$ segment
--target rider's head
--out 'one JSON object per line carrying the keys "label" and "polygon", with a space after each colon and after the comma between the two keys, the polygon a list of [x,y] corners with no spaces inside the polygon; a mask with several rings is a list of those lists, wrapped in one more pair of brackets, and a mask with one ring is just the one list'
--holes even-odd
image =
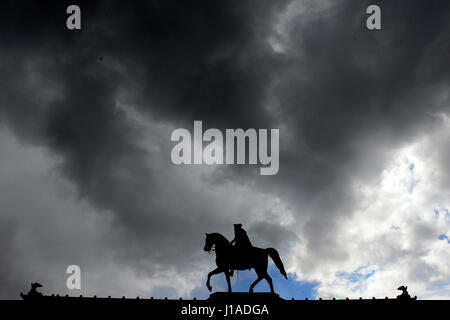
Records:
{"label": "rider's head", "polygon": [[238,223],[236,224],[234,224],[234,233],[240,232],[241,229],[242,231],[242,224]]}

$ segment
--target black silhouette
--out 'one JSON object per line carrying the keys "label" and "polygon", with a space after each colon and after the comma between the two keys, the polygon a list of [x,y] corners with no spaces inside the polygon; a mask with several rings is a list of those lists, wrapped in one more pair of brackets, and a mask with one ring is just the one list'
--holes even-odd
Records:
{"label": "black silhouette", "polygon": [[403,285],[399,287],[396,289],[401,291],[403,292],[399,295],[397,297],[398,300],[406,300],[417,299],[417,296],[416,296],[413,298],[411,298],[411,297],[407,291],[407,286],[403,286]]}
{"label": "black silhouette", "polygon": [[20,296],[24,299],[26,298],[24,297],[31,298],[36,298],[44,296],[42,294],[42,293],[37,291],[37,288],[42,287],[42,285],[36,282],[35,283],[31,283],[31,288],[28,293],[29,294],[25,295],[22,293],[20,293]]}
{"label": "black silhouette", "polygon": [[[233,247],[233,251],[235,256],[236,255],[243,258],[247,257],[246,253],[250,251],[253,247],[245,229],[242,228],[242,224],[234,224],[234,231],[235,237],[230,243]],[[230,276],[232,277],[234,273],[234,269],[230,269]]]}
{"label": "black silhouette", "polygon": [[[210,284],[210,276],[224,272],[228,286],[228,292],[232,291],[230,282],[231,270],[244,270],[254,268],[258,277],[251,285],[248,292],[253,292],[255,285],[264,278],[269,284],[271,293],[274,293],[274,291],[271,277],[267,274],[268,260],[268,256],[270,256],[283,276],[287,279],[287,275],[282,262],[276,249],[272,248],[268,248],[264,249],[251,246],[245,249],[244,254],[238,249],[236,253],[234,248],[224,236],[218,233],[206,233],[206,240],[204,250],[209,252],[213,250],[213,246],[216,254],[216,262],[217,268],[210,272],[207,279],[206,285],[209,291],[213,290]],[[246,232],[240,227],[236,227],[244,231],[237,237],[244,235],[247,237]],[[235,241],[239,244],[239,238]]]}
{"label": "black silhouette", "polygon": [[234,224],[234,228],[235,238],[229,244],[233,245],[235,249],[247,249],[253,247],[249,239],[246,231],[242,228],[242,224]]}

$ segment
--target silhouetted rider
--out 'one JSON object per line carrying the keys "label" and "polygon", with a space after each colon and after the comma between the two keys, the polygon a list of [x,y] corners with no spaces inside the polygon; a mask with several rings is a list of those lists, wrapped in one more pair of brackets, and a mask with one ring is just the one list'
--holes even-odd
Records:
{"label": "silhouetted rider", "polygon": [[252,245],[249,239],[246,231],[242,228],[242,224],[234,224],[234,228],[235,238],[229,243],[235,247],[233,248],[240,250],[240,249],[244,249],[244,250],[252,247]]}
{"label": "silhouetted rider", "polygon": [[[235,256],[235,261],[240,261],[245,263],[245,259],[249,257],[249,250],[253,247],[250,241],[246,231],[242,228],[242,224],[234,224],[234,231],[235,235],[234,239],[230,243],[233,248],[233,252]],[[234,271],[232,268],[230,271],[230,276],[233,276]]]}

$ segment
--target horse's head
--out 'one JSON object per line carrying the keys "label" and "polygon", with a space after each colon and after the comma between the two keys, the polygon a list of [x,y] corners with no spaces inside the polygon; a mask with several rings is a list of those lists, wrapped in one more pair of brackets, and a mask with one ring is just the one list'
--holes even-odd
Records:
{"label": "horse's head", "polygon": [[213,240],[212,234],[205,233],[206,237],[204,249],[204,251],[208,251],[207,252],[211,251],[214,244],[214,238]]}
{"label": "horse's head", "polygon": [[206,237],[205,246],[204,245],[204,250],[208,252],[217,250],[220,251],[225,250],[230,246],[229,242],[224,236],[219,233],[205,233]]}

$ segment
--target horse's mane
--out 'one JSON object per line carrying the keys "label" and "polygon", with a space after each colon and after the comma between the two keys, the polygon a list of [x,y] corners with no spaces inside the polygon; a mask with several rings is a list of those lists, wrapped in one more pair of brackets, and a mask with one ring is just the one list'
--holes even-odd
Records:
{"label": "horse's mane", "polygon": [[212,236],[218,240],[225,241],[223,242],[229,243],[228,239],[221,234],[219,233],[211,233],[210,236]]}

